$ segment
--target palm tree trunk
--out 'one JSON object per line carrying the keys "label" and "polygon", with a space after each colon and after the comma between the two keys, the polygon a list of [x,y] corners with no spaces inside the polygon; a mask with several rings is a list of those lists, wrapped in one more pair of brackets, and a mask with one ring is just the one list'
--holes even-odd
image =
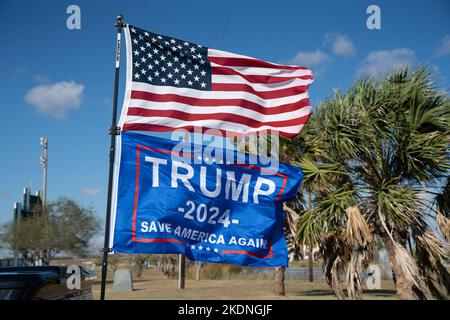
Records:
{"label": "palm tree trunk", "polygon": [[311,247],[309,247],[308,258],[308,262],[309,278],[309,282],[314,282],[313,265],[313,248]]}
{"label": "palm tree trunk", "polygon": [[392,269],[397,293],[399,299],[404,300],[417,300],[418,298],[414,291],[412,286],[407,280],[397,260],[393,242],[388,235],[382,231],[381,236],[385,245],[386,250],[388,254]]}
{"label": "palm tree trunk", "polygon": [[285,285],[284,281],[285,275],[285,267],[276,267],[275,272],[274,290],[274,294],[277,296],[284,296],[285,294]]}
{"label": "palm tree trunk", "polygon": [[[309,282],[314,282],[313,267],[313,250],[312,246],[309,247],[308,258],[308,262],[309,278]],[[311,210],[312,210],[312,194],[310,190],[308,193],[308,209]]]}

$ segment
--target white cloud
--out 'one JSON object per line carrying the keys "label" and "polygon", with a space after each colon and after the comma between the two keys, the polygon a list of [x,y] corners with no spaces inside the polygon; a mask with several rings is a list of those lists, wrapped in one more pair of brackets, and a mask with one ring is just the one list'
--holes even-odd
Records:
{"label": "white cloud", "polygon": [[446,35],[441,41],[440,47],[436,50],[435,55],[438,56],[443,56],[449,54],[450,54],[450,35]]}
{"label": "white cloud", "polygon": [[84,86],[85,85],[77,84],[74,82],[61,81],[56,83],[36,86],[29,90],[25,96],[25,100],[40,112],[58,118],[65,118],[70,111],[80,108]]}
{"label": "white cloud", "polygon": [[327,63],[331,60],[329,56],[320,50],[318,48],[317,50],[308,52],[307,51],[303,51],[299,52],[292,58],[288,61],[291,63],[308,67],[311,66],[315,66]]}
{"label": "white cloud", "polygon": [[343,35],[334,33],[327,33],[324,37],[324,45],[330,45],[331,49],[334,54],[343,56],[354,55],[356,51],[356,49],[353,44],[351,40],[347,35]]}
{"label": "white cloud", "polygon": [[80,192],[85,195],[92,196],[97,196],[101,194],[102,193],[102,189],[100,188],[84,188],[80,189]]}
{"label": "white cloud", "polygon": [[[287,64],[288,63],[310,67],[315,67],[314,73],[316,77],[324,73],[328,65],[332,60],[329,54],[326,53],[320,49],[317,49],[313,51],[301,51],[296,54],[291,59],[287,60]],[[356,50],[351,40],[347,35],[343,35],[335,33],[327,33],[324,37],[322,47],[326,47],[327,50],[329,45],[333,54],[341,56],[347,56],[355,54]]]}
{"label": "white cloud", "polygon": [[358,70],[358,74],[361,75],[380,76],[393,69],[412,64],[415,59],[415,54],[412,50],[405,48],[400,48],[396,49],[390,50],[373,51],[369,53],[365,59],[361,61]]}

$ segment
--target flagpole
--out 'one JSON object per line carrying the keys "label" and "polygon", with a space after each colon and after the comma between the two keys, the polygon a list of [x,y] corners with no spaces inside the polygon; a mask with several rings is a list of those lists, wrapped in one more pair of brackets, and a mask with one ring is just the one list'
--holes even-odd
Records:
{"label": "flagpole", "polygon": [[105,292],[107,272],[107,265],[108,253],[111,251],[109,242],[110,232],[111,204],[114,166],[115,158],[115,148],[116,136],[120,134],[120,128],[117,127],[117,109],[118,87],[119,80],[120,58],[121,36],[121,32],[124,25],[122,15],[117,15],[115,26],[117,31],[116,54],[115,76],[114,89],[113,109],[111,126],[109,130],[109,133],[111,137],[110,143],[109,162],[109,171],[108,186],[107,205],[106,214],[105,233],[103,253],[100,300],[105,300]]}

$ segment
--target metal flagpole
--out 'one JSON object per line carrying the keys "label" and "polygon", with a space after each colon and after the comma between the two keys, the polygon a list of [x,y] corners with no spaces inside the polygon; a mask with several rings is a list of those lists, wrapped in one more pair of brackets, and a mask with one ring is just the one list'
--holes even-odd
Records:
{"label": "metal flagpole", "polygon": [[105,292],[107,271],[107,262],[108,254],[110,251],[109,239],[110,235],[110,228],[111,206],[112,192],[113,176],[115,156],[115,144],[116,136],[120,134],[120,128],[117,127],[117,109],[118,87],[119,78],[120,58],[121,36],[121,32],[124,25],[122,15],[118,15],[115,25],[117,32],[116,57],[114,92],[112,120],[111,126],[108,133],[111,135],[109,158],[109,169],[108,190],[107,201],[106,218],[105,233],[103,253],[101,287],[100,300],[104,300],[105,296]]}

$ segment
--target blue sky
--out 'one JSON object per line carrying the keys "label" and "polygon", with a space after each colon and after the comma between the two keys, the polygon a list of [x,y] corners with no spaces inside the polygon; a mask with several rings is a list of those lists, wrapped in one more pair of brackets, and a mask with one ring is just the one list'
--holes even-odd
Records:
{"label": "blue sky", "polygon": [[[360,75],[377,75],[387,68],[409,63],[414,65],[425,63],[435,68],[438,87],[448,92],[450,85],[450,1],[272,1],[261,0],[255,1],[221,0],[189,1],[40,1],[2,0],[0,4],[0,19],[3,25],[0,67],[1,109],[2,129],[0,165],[0,224],[11,220],[13,202],[21,200],[22,187],[40,188],[42,181],[42,170],[39,163],[39,136],[48,136],[49,143],[48,200],[54,200],[61,196],[74,198],[87,205],[92,204],[101,218],[105,216],[109,137],[107,131],[111,116],[115,45],[115,32],[113,25],[116,14],[123,13],[125,21],[145,29],[208,46],[280,63],[298,63],[311,68],[315,73],[315,80],[310,89],[313,106],[331,94],[334,88],[345,89]],[[377,4],[381,10],[381,30],[369,30],[366,26],[366,8],[371,4]],[[81,8],[81,30],[68,30],[66,26],[66,9],[73,3]],[[125,67],[121,69],[121,91],[123,91]]]}

